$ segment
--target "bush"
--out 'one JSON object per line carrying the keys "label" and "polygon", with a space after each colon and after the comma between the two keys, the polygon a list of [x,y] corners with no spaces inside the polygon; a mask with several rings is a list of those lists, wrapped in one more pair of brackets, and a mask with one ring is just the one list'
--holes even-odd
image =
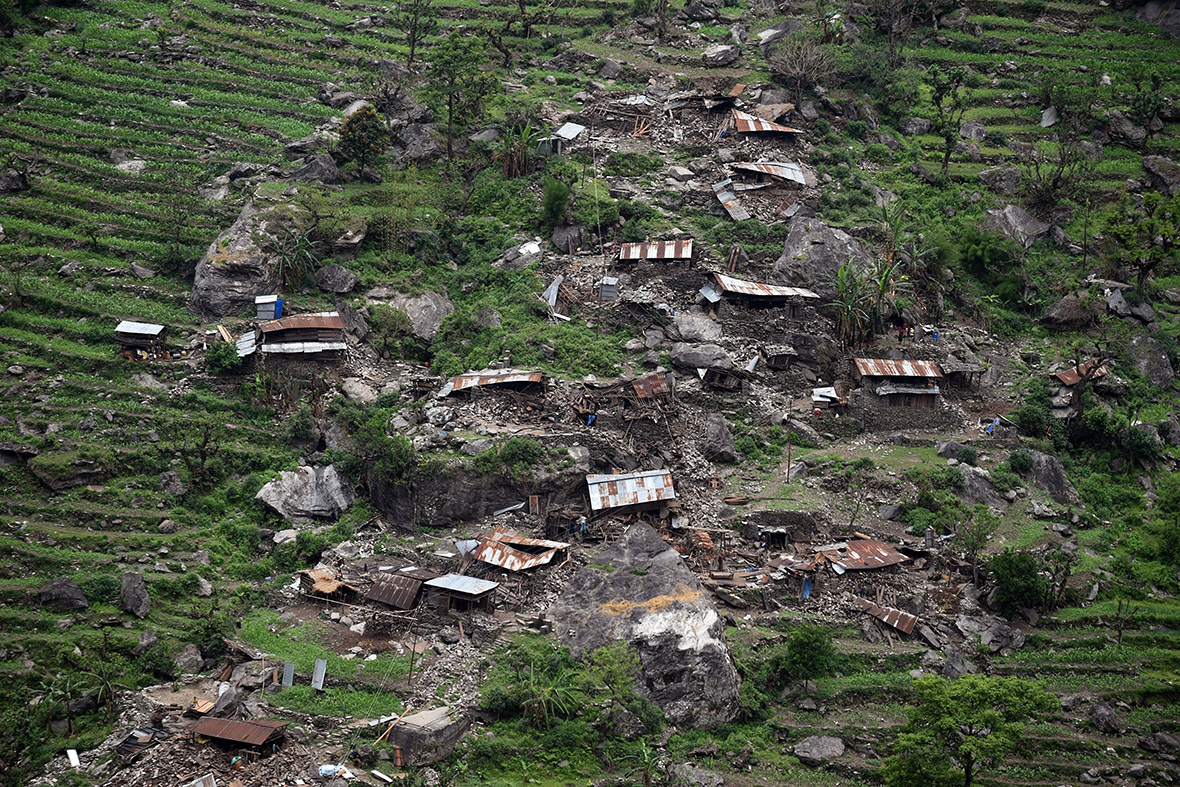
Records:
{"label": "bush", "polygon": [[830,632],[821,626],[810,624],[804,624],[790,634],[784,646],[769,659],[768,683],[772,689],[782,688],[793,682],[828,676],[837,669],[838,655],[832,642]]}
{"label": "bush", "polygon": [[223,374],[236,371],[242,366],[243,358],[238,356],[236,345],[219,341],[208,348],[206,355],[206,362],[210,371],[215,374]]}
{"label": "bush", "polygon": [[1030,452],[1024,449],[1016,449],[1010,453],[1008,460],[1008,465],[1011,471],[1023,476],[1030,472],[1032,468],[1033,460]]}
{"label": "bush", "polygon": [[664,168],[664,159],[660,156],[626,152],[611,152],[606,160],[603,169],[604,174],[608,176],[614,176],[633,177]]}
{"label": "bush", "polygon": [[965,446],[959,451],[957,459],[964,464],[975,466],[978,460],[978,450],[972,446]]}
{"label": "bush", "polygon": [[997,600],[1000,608],[1006,613],[1027,607],[1038,607],[1044,602],[1048,588],[1047,582],[1040,574],[1036,559],[1033,555],[1027,552],[1015,551],[1010,548],[989,560],[988,569],[998,587]]}
{"label": "bush", "polygon": [[563,221],[569,199],[570,189],[566,184],[548,175],[544,178],[541,215],[541,226],[549,230]]}
{"label": "bush", "polygon": [[849,121],[846,127],[848,133],[853,139],[862,140],[866,139],[868,131],[867,122],[860,120]]}

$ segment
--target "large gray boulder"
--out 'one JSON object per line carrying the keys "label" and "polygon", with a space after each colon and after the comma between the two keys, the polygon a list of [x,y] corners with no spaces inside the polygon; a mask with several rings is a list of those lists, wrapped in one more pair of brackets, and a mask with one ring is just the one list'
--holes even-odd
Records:
{"label": "large gray boulder", "polygon": [[1106,112],[1107,130],[1112,140],[1121,142],[1127,146],[1135,148],[1141,147],[1147,138],[1147,130],[1136,123],[1119,110],[1110,110]]}
{"label": "large gray boulder", "polygon": [[454,305],[445,294],[433,291],[426,291],[416,295],[410,295],[385,287],[377,287],[367,293],[366,298],[371,303],[382,303],[406,313],[410,320],[413,334],[424,341],[430,341],[436,336],[444,318],[454,311]]}
{"label": "large gray boulder", "polygon": [[360,280],[357,276],[339,264],[332,264],[320,268],[315,275],[316,284],[324,291],[340,294],[350,292]]}
{"label": "large gray boulder", "polygon": [[669,722],[679,727],[712,729],[733,719],[737,713],[740,679],[724,637],[724,622],[694,574],[679,555],[646,523],[633,524],[621,540],[593,560],[595,565],[582,568],[547,613],[561,642],[578,657],[615,642],[626,642],[637,653],[641,667],[639,690],[663,710]]}
{"label": "large gray boulder", "polygon": [[[1145,170],[1151,177],[1154,187],[1170,196],[1175,196],[1180,193],[1180,165],[1170,159],[1163,156],[1153,155],[1143,157],[1143,166]],[[1180,12],[1177,17],[1180,25]]]}
{"label": "large gray boulder", "polygon": [[716,413],[711,413],[706,417],[701,447],[701,451],[705,458],[711,461],[721,463],[728,463],[735,462],[737,458],[734,442],[734,438],[724,417]]}
{"label": "large gray boulder", "polygon": [[252,202],[245,205],[236,221],[212,242],[197,265],[191,299],[194,308],[203,318],[214,319],[253,312],[255,296],[276,293],[281,283],[279,255],[269,248],[268,239],[273,238],[278,219],[273,208],[258,209]]}
{"label": "large gray boulder", "polygon": [[282,471],[278,478],[264,485],[255,498],[273,509],[293,524],[305,524],[319,518],[335,518],[348,509],[354,500],[353,490],[341,479],[333,465],[322,467],[303,466],[294,471]]}
{"label": "large gray boulder", "polygon": [[1077,493],[1070,482],[1061,463],[1057,458],[1035,450],[1029,450],[1033,461],[1028,476],[1029,480],[1049,493],[1056,502],[1064,504],[1072,504],[1078,502]]}
{"label": "large gray boulder", "polygon": [[1002,208],[987,211],[987,217],[984,222],[984,228],[990,231],[998,233],[1027,248],[1047,234],[1051,226],[1039,220],[1023,209],[1015,205],[1009,204]]}
{"label": "large gray boulder", "polygon": [[829,760],[844,756],[845,746],[840,738],[831,736],[811,736],[801,741],[793,747],[793,754],[807,765],[817,766]]}
{"label": "large gray boulder", "polygon": [[70,611],[88,608],[89,604],[87,597],[74,581],[68,578],[57,578],[52,580],[39,591],[39,599],[43,607],[64,611]]}
{"label": "large gray boulder", "polygon": [[1105,308],[1105,303],[1097,298],[1091,301],[1085,301],[1076,293],[1070,293],[1049,306],[1042,315],[1041,322],[1050,328],[1062,330],[1071,330],[1092,324],[1100,317]]}
{"label": "large gray boulder", "polygon": [[1163,345],[1151,336],[1144,334],[1137,334],[1131,342],[1130,353],[1136,368],[1154,384],[1160,388],[1169,388],[1175,380],[1175,373],[1167,353]]}
{"label": "large gray boulder", "polygon": [[910,117],[901,119],[898,124],[898,128],[901,133],[908,135],[920,135],[928,133],[933,129],[933,122],[925,118]]}
{"label": "large gray boulder", "polygon": [[342,175],[333,157],[327,153],[320,153],[309,157],[305,160],[304,165],[294,172],[289,178],[294,181],[312,181],[327,185],[338,184],[342,179]]}
{"label": "large gray boulder", "polygon": [[740,50],[737,46],[726,44],[716,44],[707,48],[702,54],[702,59],[705,66],[712,67],[724,67],[736,61],[740,55]]}
{"label": "large gray boulder", "polygon": [[408,123],[402,133],[401,144],[395,147],[394,151],[396,159],[404,166],[412,164],[429,163],[439,158],[443,153],[443,149],[435,139],[436,129],[432,124],[424,122]]}
{"label": "large gray boulder", "polygon": [[120,599],[123,610],[139,618],[146,618],[151,608],[151,603],[146,584],[141,574],[134,572],[127,572],[122,575]]}
{"label": "large gray boulder", "polygon": [[970,140],[977,143],[983,142],[987,135],[987,130],[983,123],[973,120],[967,120],[962,123],[959,130],[959,134],[962,138]]}
{"label": "large gray boulder", "polygon": [[961,494],[964,499],[974,503],[995,507],[1003,507],[1005,502],[993,485],[989,472],[985,469],[965,464],[959,465],[962,475],[964,484]]}
{"label": "large gray boulder", "polygon": [[1180,40],[1180,0],[1150,0],[1137,10],[1136,18],[1140,21],[1146,22],[1160,26],[1174,39]]}
{"label": "large gray boulder", "polygon": [[0,172],[0,193],[9,193],[23,191],[30,188],[29,182],[25,174],[15,169],[5,169]]}
{"label": "large gray boulder", "polygon": [[1089,706],[1087,717],[1096,729],[1105,734],[1116,735],[1121,732],[1121,722],[1118,714],[1111,705],[1102,701],[1096,701]]}
{"label": "large gray boulder", "polygon": [[672,345],[670,349],[670,356],[673,364],[679,368],[688,369],[710,368],[733,369],[733,364],[727,352],[721,347],[715,344],[706,343],[702,344],[691,344],[683,342],[679,342]]}
{"label": "large gray boulder", "polygon": [[722,330],[719,323],[703,315],[685,314],[678,314],[673,320],[672,327],[681,340],[688,342],[712,342],[721,338]]}
{"label": "large gray boulder", "polygon": [[185,646],[174,658],[174,662],[180,674],[195,674],[201,671],[203,664],[203,657],[200,650],[197,645],[190,643]]}
{"label": "large gray boulder", "polygon": [[1023,632],[1012,629],[1008,623],[1003,618],[987,615],[972,616],[961,613],[956,620],[956,628],[966,637],[978,637],[980,645],[987,647],[992,652],[997,652],[1009,648],[1018,648],[1023,646],[1025,641]]}
{"label": "large gray boulder", "polygon": [[835,291],[832,280],[839,267],[850,259],[861,265],[871,265],[872,257],[861,243],[845,232],[828,226],[818,219],[811,218],[800,221],[797,217],[793,222],[782,253],[772,268],[772,278],[775,282],[812,289],[827,301],[835,297]]}
{"label": "large gray boulder", "polygon": [[1022,174],[1019,168],[1000,166],[983,170],[978,175],[979,179],[992,190],[1005,195],[1016,194],[1021,188]]}

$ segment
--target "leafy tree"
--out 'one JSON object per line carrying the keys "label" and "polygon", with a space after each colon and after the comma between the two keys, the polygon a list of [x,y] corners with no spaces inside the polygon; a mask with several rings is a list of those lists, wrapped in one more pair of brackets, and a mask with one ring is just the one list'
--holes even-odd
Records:
{"label": "leafy tree", "polygon": [[955,148],[961,121],[966,110],[969,91],[965,86],[966,72],[963,67],[953,67],[949,71],[937,66],[931,66],[929,73],[931,84],[931,103],[936,116],[936,130],[943,140],[943,156],[941,166],[941,174],[944,181],[947,177],[950,157]]}
{"label": "leafy tree", "polygon": [[211,372],[219,375],[238,370],[242,366],[243,359],[238,355],[236,345],[226,342],[218,341],[208,348],[206,355],[206,362]]}
{"label": "leafy tree", "polygon": [[365,105],[346,118],[340,129],[340,149],[349,158],[357,162],[359,176],[363,178],[366,162],[381,155],[387,146],[390,135],[379,119],[373,106]]}
{"label": "leafy tree", "polygon": [[805,624],[794,630],[788,637],[785,648],[771,657],[768,664],[768,683],[771,688],[780,688],[792,682],[826,676],[832,673],[836,667],[838,655],[828,630],[818,625]]}
{"label": "leafy tree", "polygon": [[570,187],[556,178],[547,174],[544,180],[544,188],[542,197],[541,224],[547,231],[563,221],[569,203]]}
{"label": "leafy tree", "polygon": [[887,42],[887,61],[890,67],[896,68],[903,61],[903,50],[910,37],[913,27],[925,5],[924,0],[868,0],[865,9],[868,22],[879,33],[885,37]]}
{"label": "leafy tree", "polygon": [[1153,190],[1143,195],[1140,207],[1131,196],[1123,197],[1116,210],[1109,215],[1103,227],[1109,258],[1125,262],[1135,273],[1137,290],[1142,293],[1148,278],[1159,273],[1169,275],[1180,267],[1180,247],[1176,244],[1180,232],[1180,195],[1169,197]]}
{"label": "leafy tree", "polygon": [[448,162],[453,160],[453,141],[455,125],[469,117],[478,115],[483,101],[493,88],[494,79],[482,70],[487,61],[486,51],[482,38],[463,35],[462,31],[454,30],[432,50],[428,90],[429,94],[444,105],[447,120],[446,129]]}
{"label": "leafy tree", "polygon": [[215,415],[199,412],[186,419],[175,419],[167,423],[162,429],[165,433],[164,445],[169,452],[177,452],[188,471],[193,486],[197,488],[203,487],[209,479],[210,462],[223,453],[228,437],[228,431],[224,422]]}
{"label": "leafy tree", "polygon": [[1026,723],[1059,706],[1057,702],[1040,684],[1013,677],[996,678],[979,675],[965,675],[953,681],[930,676],[917,679],[914,683],[917,704],[908,709],[908,720],[895,742],[893,752],[885,761],[883,772],[888,787],[971,787],[979,770],[996,764],[1018,747]]}
{"label": "leafy tree", "polygon": [[997,600],[999,605],[1006,613],[1024,607],[1038,607],[1045,601],[1048,588],[1046,580],[1041,576],[1036,558],[1031,553],[1009,549],[989,560],[988,569],[998,587]]}
{"label": "leafy tree", "polygon": [[793,88],[797,104],[802,102],[805,88],[810,84],[825,84],[835,69],[835,60],[831,51],[817,36],[801,31],[788,36],[772,49],[769,58],[769,66],[773,75]]}
{"label": "leafy tree", "polygon": [[438,31],[439,21],[434,8],[434,0],[405,0],[397,6],[392,15],[395,27],[405,33],[408,50],[406,62],[407,66],[413,65],[418,45]]}
{"label": "leafy tree", "polygon": [[998,528],[1000,520],[989,512],[986,506],[977,505],[971,515],[957,526],[957,533],[960,544],[971,565],[973,581],[978,584],[980,580],[979,573],[979,554],[986,547],[988,539]]}

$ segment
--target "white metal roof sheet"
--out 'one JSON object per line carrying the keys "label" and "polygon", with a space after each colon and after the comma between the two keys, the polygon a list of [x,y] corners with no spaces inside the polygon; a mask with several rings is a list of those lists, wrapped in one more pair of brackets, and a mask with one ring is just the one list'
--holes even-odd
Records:
{"label": "white metal roof sheet", "polygon": [[474,596],[482,595],[493,590],[500,585],[496,582],[453,573],[426,581],[425,585],[440,589],[463,593]]}
{"label": "white metal roof sheet", "polygon": [[793,162],[740,162],[732,165],[735,169],[766,174],[786,180],[792,181],[802,185],[806,185],[806,178],[801,165]]}
{"label": "white metal roof sheet", "polygon": [[262,352],[267,353],[292,354],[311,354],[328,351],[345,350],[347,346],[345,342],[283,342],[263,344],[257,348]]}
{"label": "white metal roof sheet", "polygon": [[153,324],[126,320],[122,320],[116,327],[116,332],[150,336],[158,336],[164,329],[164,325]]}
{"label": "white metal roof sheet", "polygon": [[675,495],[671,473],[667,470],[653,470],[625,474],[609,475],[596,474],[586,476],[592,510],[600,510],[674,499]]}
{"label": "white metal roof sheet", "polygon": [[558,129],[555,133],[556,136],[566,140],[572,140],[576,138],[585,131],[585,126],[571,122],[567,122]]}

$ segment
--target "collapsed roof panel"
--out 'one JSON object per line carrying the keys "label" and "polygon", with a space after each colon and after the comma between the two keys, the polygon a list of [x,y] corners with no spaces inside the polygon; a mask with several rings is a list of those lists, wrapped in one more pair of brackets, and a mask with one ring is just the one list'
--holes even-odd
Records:
{"label": "collapsed roof panel", "polygon": [[739,221],[750,219],[751,215],[737,200],[731,179],[726,179],[712,186],[716,196],[732,219]]}
{"label": "collapsed roof panel", "polygon": [[476,560],[500,567],[512,571],[522,571],[534,568],[550,563],[560,551],[569,548],[569,543],[524,537],[502,526],[497,526],[482,539],[474,555]]}
{"label": "collapsed roof panel", "polygon": [[844,570],[867,570],[876,569],[908,561],[911,559],[881,541],[865,539],[821,547],[817,552],[834,565]]}
{"label": "collapsed roof panel", "polygon": [[376,601],[403,610],[412,608],[423,583],[422,579],[399,573],[378,576],[367,592],[366,599]]}
{"label": "collapsed roof panel", "polygon": [[259,330],[264,334],[285,330],[300,329],[320,329],[344,331],[343,322],[338,312],[333,311],[292,315],[259,323]]}
{"label": "collapsed roof panel", "polygon": [[671,473],[667,470],[653,470],[624,474],[607,475],[599,474],[586,476],[592,510],[612,509],[625,506],[645,504],[674,499],[675,495]]}
{"label": "collapsed roof panel", "polygon": [[755,116],[737,109],[732,109],[732,115],[739,133],[751,133],[772,132],[798,134],[804,133],[803,131],[759,118]]}
{"label": "collapsed roof panel", "polygon": [[916,625],[918,618],[913,615],[894,608],[882,607],[863,598],[853,598],[853,604],[858,610],[866,612],[892,627],[906,634],[911,633]]}
{"label": "collapsed roof panel", "polygon": [[818,300],[819,296],[814,292],[804,288],[758,283],[735,278],[724,274],[716,272],[712,274],[718,288],[723,292],[755,297],[798,297]]}
{"label": "collapsed roof panel", "polygon": [[1055,372],[1052,376],[1068,387],[1078,384],[1089,373],[1089,379],[1097,379],[1110,373],[1108,368],[1104,363],[1091,373],[1092,368],[1097,362],[1094,358],[1071,368],[1065,369]]}
{"label": "collapsed roof panel", "polygon": [[621,243],[619,250],[619,259],[623,261],[631,261],[644,259],[651,260],[690,260],[693,255],[693,239],[683,239],[681,240],[634,243]]}
{"label": "collapsed roof panel", "polygon": [[453,573],[426,581],[424,585],[437,589],[472,596],[480,596],[492,592],[500,585],[496,582]]}
{"label": "collapsed roof panel", "polygon": [[732,165],[734,169],[768,175],[797,183],[801,185],[808,185],[806,176],[801,165],[793,162],[739,162]]}
{"label": "collapsed roof panel", "polygon": [[531,371],[515,369],[487,369],[477,372],[471,372],[456,376],[440,390],[438,397],[443,398],[453,393],[484,386],[507,385],[520,385],[541,384],[543,377],[543,373],[539,371]]}
{"label": "collapsed roof panel", "polygon": [[[347,343],[340,341],[305,341],[301,342],[274,342],[261,345],[258,349],[264,353],[291,354],[310,354],[331,351],[344,351],[347,347]],[[241,354],[241,349],[239,345],[239,354]]]}
{"label": "collapsed roof panel", "polygon": [[642,398],[655,398],[667,395],[674,391],[674,378],[670,372],[653,372],[635,378],[631,383],[637,397]]}
{"label": "collapsed roof panel", "polygon": [[204,717],[192,725],[191,731],[200,736],[253,746],[261,746],[276,737],[281,737],[288,723],[256,720],[246,721],[239,721],[208,717]]}
{"label": "collapsed roof panel", "polygon": [[567,122],[554,132],[557,137],[568,141],[572,141],[582,134],[586,130],[586,126],[571,122]]}
{"label": "collapsed roof panel", "polygon": [[861,376],[880,377],[940,378],[943,376],[937,364],[931,361],[913,360],[894,360],[859,358],[854,358],[854,363],[857,371]]}

